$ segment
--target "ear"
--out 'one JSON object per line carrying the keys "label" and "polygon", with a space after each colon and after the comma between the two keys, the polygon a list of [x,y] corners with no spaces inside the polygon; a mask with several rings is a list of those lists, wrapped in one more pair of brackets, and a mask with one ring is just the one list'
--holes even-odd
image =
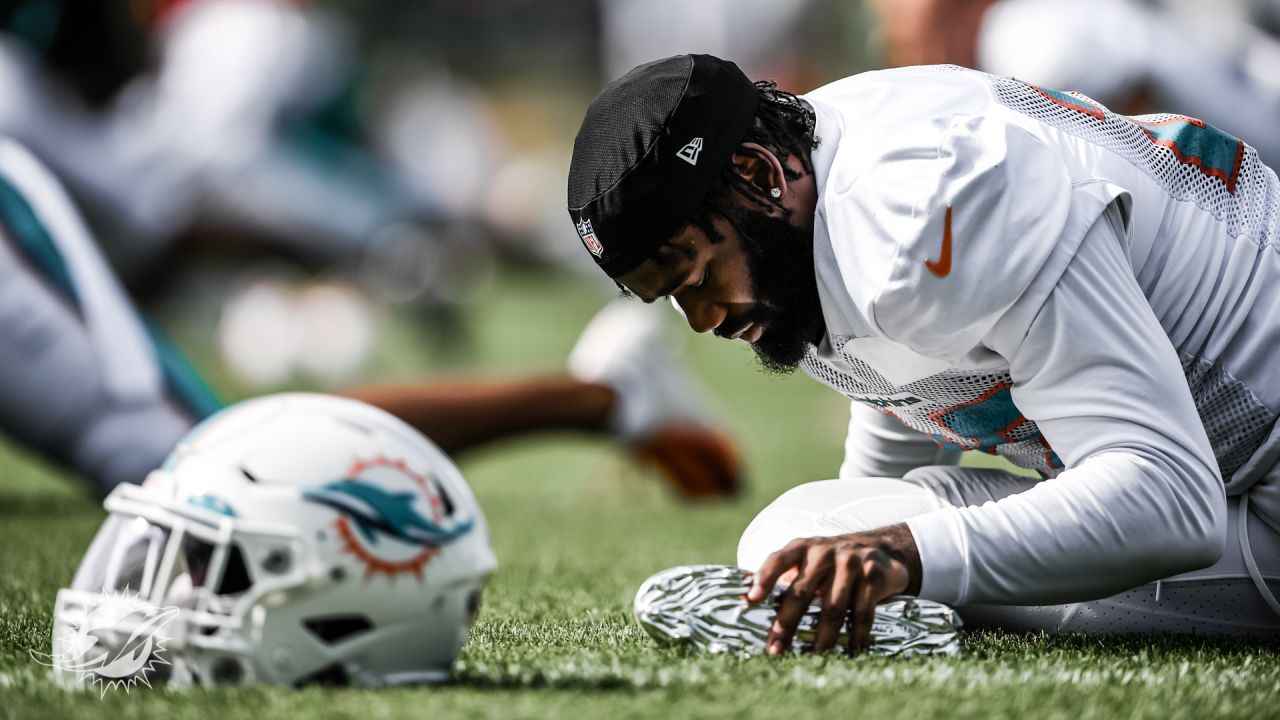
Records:
{"label": "ear", "polygon": [[743,142],[731,157],[731,165],[735,173],[747,181],[748,186],[754,190],[755,200],[764,205],[769,206],[775,205],[777,199],[771,198],[770,191],[774,188],[779,188],[785,198],[787,194],[787,181],[780,161],[770,150],[754,142]]}

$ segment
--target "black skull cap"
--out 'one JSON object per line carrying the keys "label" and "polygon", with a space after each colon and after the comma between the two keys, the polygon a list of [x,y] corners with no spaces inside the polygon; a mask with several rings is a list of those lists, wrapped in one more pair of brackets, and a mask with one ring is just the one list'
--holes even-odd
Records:
{"label": "black skull cap", "polygon": [[680,55],[640,65],[608,85],[590,105],[575,141],[568,181],[568,209],[583,244],[606,273],[615,278],[636,267],[687,224],[729,162],[751,124],[761,93],[734,63],[708,55]]}

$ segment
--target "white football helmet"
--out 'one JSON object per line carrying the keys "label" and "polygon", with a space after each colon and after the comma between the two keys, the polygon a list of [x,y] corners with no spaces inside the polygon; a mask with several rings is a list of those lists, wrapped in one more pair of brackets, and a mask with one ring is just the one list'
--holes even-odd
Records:
{"label": "white football helmet", "polygon": [[441,450],[409,426],[379,409],[349,399],[309,394],[283,394],[252,400],[227,408],[192,430],[142,486],[121,485],[103,503],[110,513],[82,561],[71,587],[57,593],[52,663],[61,680],[76,685],[166,681],[176,685],[262,682],[296,686],[313,682],[376,685],[434,681],[446,677],[467,635],[486,581],[497,565],[483,514],[461,474]]}

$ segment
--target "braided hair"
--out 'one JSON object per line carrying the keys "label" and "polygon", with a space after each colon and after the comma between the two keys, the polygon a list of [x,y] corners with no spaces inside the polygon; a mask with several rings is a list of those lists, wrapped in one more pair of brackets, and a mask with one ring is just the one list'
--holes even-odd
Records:
{"label": "braided hair", "polygon": [[[815,136],[816,114],[794,94],[778,89],[774,81],[758,81],[754,84],[760,89],[760,100],[754,120],[742,141],[758,144],[773,153],[781,163],[784,176],[789,180],[796,180],[813,171],[810,154],[818,145],[819,139]],[[782,207],[780,199],[770,197],[741,176],[731,164],[726,167],[701,207],[696,211],[690,222],[706,232],[712,243],[720,243],[724,239],[711,222],[713,215],[719,215],[735,225],[731,200],[734,193],[749,201],[770,203],[781,209],[788,218],[791,210]],[[804,172],[797,172],[786,163],[793,155],[799,159]]]}

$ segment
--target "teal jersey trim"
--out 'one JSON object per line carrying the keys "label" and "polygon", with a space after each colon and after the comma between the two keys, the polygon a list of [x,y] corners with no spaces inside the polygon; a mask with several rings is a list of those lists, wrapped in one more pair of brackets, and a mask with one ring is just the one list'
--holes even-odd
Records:
{"label": "teal jersey trim", "polygon": [[66,9],[64,0],[26,0],[18,3],[9,13],[4,29],[10,33],[22,39],[38,54],[43,56],[48,52],[63,21]]}
{"label": "teal jersey trim", "polygon": [[[20,191],[4,178],[0,176],[0,222],[16,243],[20,251],[53,286],[70,300],[77,311],[82,309],[81,302],[65,262],[49,232]],[[197,419],[204,419],[221,409],[223,405],[177,347],[157,326],[143,319],[167,387]]]}
{"label": "teal jersey trim", "polygon": [[80,309],[80,301],[66,264],[47,230],[26,199],[7,179],[0,177],[0,222],[12,237],[22,252],[44,277],[68,298],[76,308]]}
{"label": "teal jersey trim", "polygon": [[149,321],[144,321],[164,377],[166,386],[195,416],[197,420],[205,419],[222,409],[224,405],[203,379],[191,365],[185,356],[160,328]]}
{"label": "teal jersey trim", "polygon": [[1198,119],[1178,116],[1157,122],[1139,119],[1133,119],[1154,143],[1169,148],[1180,162],[1194,167],[1207,176],[1219,179],[1224,183],[1228,192],[1234,194],[1244,153],[1244,142]]}

